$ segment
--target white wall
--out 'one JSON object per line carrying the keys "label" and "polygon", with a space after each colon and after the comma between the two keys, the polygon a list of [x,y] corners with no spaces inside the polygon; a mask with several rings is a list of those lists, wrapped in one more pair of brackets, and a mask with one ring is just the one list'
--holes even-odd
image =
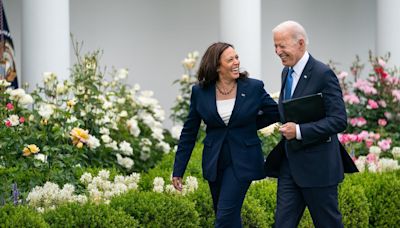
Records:
{"label": "white wall", "polygon": [[[169,115],[169,110],[178,92],[178,86],[172,86],[172,82],[183,74],[181,62],[188,52],[196,50],[203,54],[208,45],[219,40],[219,0],[74,0],[70,0],[70,29],[78,41],[84,41],[84,52],[102,49],[104,53],[100,64],[109,68],[113,66],[117,68],[126,67],[130,70],[129,84],[139,83],[142,88],[155,91],[155,96]],[[290,19],[299,21],[307,30],[310,40],[309,50],[312,55],[325,63],[331,59],[341,64],[346,71],[357,53],[366,64],[369,50],[375,51],[376,30],[376,0],[279,0],[262,0],[262,77],[269,92],[278,91],[280,84],[281,63],[274,53],[271,30],[280,22]],[[16,50],[17,60],[21,59],[20,43],[21,37],[21,0],[3,0]],[[165,126],[170,128],[171,124],[167,119]],[[75,61],[72,51],[71,62]],[[20,61],[17,65],[19,73],[20,69]],[[247,36],[252,34],[242,34]]]}
{"label": "white wall", "polygon": [[[219,18],[218,1],[212,0],[145,0],[120,0],[116,1],[98,0],[70,0],[71,22],[71,31],[77,39],[84,41],[84,50],[92,50],[100,48],[104,50],[102,61],[103,65],[129,68],[129,74],[128,84],[140,83],[142,89],[154,91],[157,98],[169,117],[170,109],[178,93],[178,87],[171,85],[173,81],[181,77],[183,73],[181,62],[189,52],[196,50],[203,53],[210,44],[218,40]],[[169,127],[171,121],[165,121],[165,125]]]}

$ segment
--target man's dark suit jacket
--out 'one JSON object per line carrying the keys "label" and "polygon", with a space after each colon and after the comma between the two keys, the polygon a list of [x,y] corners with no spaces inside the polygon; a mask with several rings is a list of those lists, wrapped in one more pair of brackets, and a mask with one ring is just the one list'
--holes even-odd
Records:
{"label": "man's dark suit jacket", "polygon": [[[274,177],[278,177],[281,158],[286,154],[293,179],[301,187],[321,187],[335,185],[342,181],[344,177],[344,171],[349,172],[356,172],[357,170],[353,162],[338,140],[337,133],[344,131],[347,126],[347,117],[341,89],[337,78],[333,71],[326,65],[315,59],[310,55],[309,59],[301,75],[292,97],[295,98],[318,93],[322,93],[326,116],[318,121],[300,124],[300,128],[302,140],[298,140],[294,139],[294,142],[289,142],[284,139],[273,149],[267,158],[266,163],[266,171],[268,176]],[[286,82],[288,69],[286,66],[282,72],[282,83],[279,104],[280,118],[282,123],[286,122],[284,118],[282,103],[284,86]]]}
{"label": "man's dark suit jacket", "polygon": [[[217,163],[223,142],[228,143],[230,149],[233,169],[236,175],[239,180],[252,180],[261,179],[265,177],[263,156],[261,148],[261,142],[257,134],[257,130],[279,120],[279,115],[276,102],[265,92],[263,82],[255,79],[245,78],[237,80],[237,91],[235,104],[228,125],[225,124],[218,113],[216,105],[216,90],[215,83],[202,88],[198,85],[193,86],[189,113],[182,130],[175,158],[173,174],[174,177],[183,177],[195,143],[201,120],[206,124],[206,136],[203,141],[204,147],[202,157],[202,165],[204,178],[210,181],[215,181],[217,174]],[[263,113],[263,122],[261,127],[258,119],[261,110]]]}

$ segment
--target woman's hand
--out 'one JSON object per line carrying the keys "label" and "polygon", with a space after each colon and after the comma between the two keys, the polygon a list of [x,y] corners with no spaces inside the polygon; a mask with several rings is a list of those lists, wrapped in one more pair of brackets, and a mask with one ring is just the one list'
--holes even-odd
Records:
{"label": "woman's hand", "polygon": [[182,177],[173,177],[172,179],[172,183],[175,189],[179,191],[182,191]]}

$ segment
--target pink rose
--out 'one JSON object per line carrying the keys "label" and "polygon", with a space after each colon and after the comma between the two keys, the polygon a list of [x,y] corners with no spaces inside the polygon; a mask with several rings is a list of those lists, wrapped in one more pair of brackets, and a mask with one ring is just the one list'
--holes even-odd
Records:
{"label": "pink rose", "polygon": [[366,139],[365,142],[367,148],[370,148],[373,144],[373,140],[371,139]]}
{"label": "pink rose", "polygon": [[383,150],[381,151],[388,151],[386,150],[390,149],[391,143],[392,143],[390,137],[389,139],[385,139],[378,142],[378,146]]}
{"label": "pink rose", "polygon": [[351,104],[358,104],[360,103],[360,99],[354,94],[345,94],[343,98],[346,103]]}
{"label": "pink rose", "polygon": [[377,102],[371,99],[369,99],[368,102],[367,109],[378,109],[379,107]]}
{"label": "pink rose", "polygon": [[9,110],[13,110],[14,108],[13,104],[11,103],[7,103],[6,108]]}
{"label": "pink rose", "polygon": [[378,103],[380,106],[381,107],[386,108],[387,106],[386,102],[383,100],[379,100]]}
{"label": "pink rose", "polygon": [[7,127],[11,127],[12,125],[10,120],[7,120],[5,123],[5,124]]}
{"label": "pink rose", "polygon": [[386,119],[379,119],[378,122],[379,126],[382,126],[383,127],[387,125],[387,123]]}

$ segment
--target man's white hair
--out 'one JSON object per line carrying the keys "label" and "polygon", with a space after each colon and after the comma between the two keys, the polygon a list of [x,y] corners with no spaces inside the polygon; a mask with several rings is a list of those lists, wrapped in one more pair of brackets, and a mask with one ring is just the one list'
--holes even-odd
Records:
{"label": "man's white hair", "polygon": [[277,33],[278,32],[289,31],[292,35],[294,40],[297,41],[302,38],[303,38],[307,46],[308,44],[308,37],[306,32],[303,26],[300,24],[298,22],[289,20],[281,23],[278,25],[272,30],[273,34]]}

